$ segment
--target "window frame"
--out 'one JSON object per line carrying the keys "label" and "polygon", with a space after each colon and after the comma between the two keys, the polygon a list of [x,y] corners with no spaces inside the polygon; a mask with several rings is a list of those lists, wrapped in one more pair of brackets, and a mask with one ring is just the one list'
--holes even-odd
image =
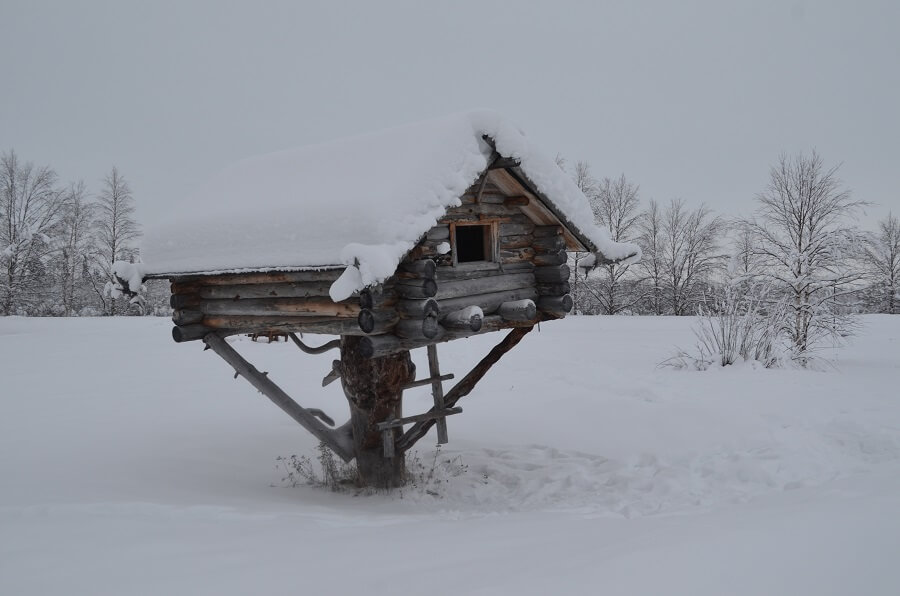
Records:
{"label": "window frame", "polygon": [[[451,222],[450,227],[450,240],[452,259],[452,266],[457,267],[470,267],[477,268],[478,266],[493,265],[499,266],[500,261],[499,256],[499,226],[497,220],[480,220],[478,221],[471,221]],[[461,263],[458,261],[457,238],[456,231],[458,227],[470,227],[473,226],[479,226],[485,228],[485,253],[486,259],[474,261],[465,261]]]}

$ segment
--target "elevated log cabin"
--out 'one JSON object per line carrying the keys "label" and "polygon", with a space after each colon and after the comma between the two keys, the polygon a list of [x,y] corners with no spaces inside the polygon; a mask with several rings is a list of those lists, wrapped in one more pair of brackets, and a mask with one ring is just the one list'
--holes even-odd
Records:
{"label": "elevated log cabin", "polygon": [[[564,317],[571,309],[567,250],[596,253],[598,263],[637,257],[636,246],[613,243],[594,224],[586,199],[556,164],[533,148],[521,132],[493,112],[473,112],[320,146],[255,158],[228,169],[200,193],[202,232],[198,234],[196,218],[180,219],[145,244],[146,277],[170,279],[175,342],[203,340],[248,380],[346,460],[356,457],[365,483],[388,486],[402,482],[402,453],[436,423],[440,442],[446,442],[446,415],[457,413],[456,404],[494,363],[540,321]],[[336,430],[323,427],[324,413],[303,409],[222,340],[228,335],[287,333],[304,352],[319,353],[338,346],[342,353],[323,383],[340,378],[351,407],[351,421]],[[505,329],[514,331],[446,396],[437,359],[436,344]],[[404,418],[398,416],[403,389],[431,384],[436,406],[430,413]],[[430,377],[416,381],[408,350],[428,347]],[[296,333],[336,335],[341,338],[314,349],[301,342]]]}

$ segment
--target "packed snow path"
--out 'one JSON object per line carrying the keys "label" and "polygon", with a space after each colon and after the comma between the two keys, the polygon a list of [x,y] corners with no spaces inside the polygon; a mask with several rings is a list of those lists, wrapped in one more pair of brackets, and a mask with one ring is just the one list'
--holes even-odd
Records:
{"label": "packed snow path", "polygon": [[[692,340],[688,318],[573,317],[542,326],[496,367],[462,404],[466,412],[449,420],[451,441],[440,456],[440,486],[411,487],[393,495],[351,496],[305,486],[286,488],[274,467],[276,455],[314,454],[314,439],[197,345],[172,345],[167,319],[0,319],[0,594],[241,594],[266,592],[351,593],[367,582],[370,593],[388,593],[400,585],[428,587],[428,594],[900,594],[900,317],[869,316],[859,337],[822,371],[762,370],[749,366],[700,373],[657,368],[658,363]],[[289,344],[267,345],[240,340],[248,358],[306,404],[343,420],[347,408],[338,386],[318,387],[331,359],[304,355]],[[464,372],[501,337],[495,333],[440,347],[447,372]],[[432,399],[426,388],[407,394],[405,412],[426,411]],[[430,449],[421,447],[418,457],[430,467]],[[425,355],[415,354],[421,372]]]}

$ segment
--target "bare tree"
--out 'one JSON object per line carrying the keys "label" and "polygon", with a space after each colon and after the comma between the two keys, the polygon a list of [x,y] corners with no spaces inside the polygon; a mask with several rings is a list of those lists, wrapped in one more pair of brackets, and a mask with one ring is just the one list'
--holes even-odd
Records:
{"label": "bare tree", "polygon": [[115,166],[104,179],[97,203],[97,227],[98,249],[95,260],[99,270],[92,279],[94,287],[102,304],[105,314],[116,314],[116,301],[109,293],[109,289],[115,282],[112,265],[119,260],[133,260],[136,254],[133,243],[140,235],[139,229],[134,217],[135,207],[131,188]]}
{"label": "bare tree", "polygon": [[89,282],[89,264],[91,256],[96,252],[91,228],[94,220],[95,205],[88,200],[84,183],[80,181],[70,185],[65,194],[58,234],[59,254],[58,264],[60,297],[63,316],[70,316],[80,311],[85,304],[85,284]]}
{"label": "bare tree", "polygon": [[48,166],[36,167],[31,162],[21,163],[13,150],[0,155],[0,269],[0,314],[27,313],[41,295],[43,286],[47,285],[45,270],[52,251],[51,237],[59,218],[62,202],[61,193],[56,187],[57,175]]}
{"label": "bare tree", "polygon": [[[619,242],[631,241],[638,233],[638,222],[640,218],[638,193],[639,186],[631,182],[623,174],[614,180],[605,177],[596,187],[596,191],[588,198],[597,223],[607,230],[612,240]],[[616,263],[608,263],[597,266],[590,274],[592,282],[586,286],[596,299],[604,314],[616,314],[634,305],[642,296],[625,296],[622,290],[623,281],[628,273],[630,266]]]}
{"label": "bare tree", "polygon": [[637,269],[642,273],[641,278],[645,285],[649,286],[646,295],[653,313],[657,315],[665,314],[663,293],[664,281],[664,274],[663,259],[665,251],[662,213],[657,202],[651,198],[646,209],[637,223],[638,229],[637,241],[642,250],[642,260],[636,264]]}
{"label": "bare tree", "polygon": [[900,220],[890,212],[885,219],[879,222],[878,231],[868,237],[864,248],[865,260],[868,269],[874,283],[875,296],[879,312],[894,314],[900,313]]}
{"label": "bare tree", "polygon": [[[577,252],[569,253],[568,261],[572,272],[570,279],[571,294],[573,299],[575,312],[581,313],[590,311],[590,293],[584,288],[585,282],[579,275],[579,267],[588,259],[594,259],[591,252]],[[599,183],[591,173],[589,164],[584,161],[578,161],[571,175],[573,180],[588,200],[589,204],[596,201]],[[557,163],[565,172],[565,160],[558,156]]]}
{"label": "bare tree", "polygon": [[661,259],[664,274],[663,276],[671,313],[677,315],[691,314],[691,307],[702,301],[705,289],[711,275],[722,266],[725,257],[719,250],[719,240],[724,230],[724,221],[719,217],[714,217],[709,209],[703,205],[692,211],[686,209],[681,199],[673,199],[665,211],[662,219],[663,255]]}
{"label": "bare tree", "polygon": [[820,156],[814,151],[810,156],[780,157],[779,162],[770,169],[770,180],[765,190],[757,195],[758,210],[754,219],[748,224],[756,237],[755,253],[765,262],[765,269],[759,275],[767,278],[786,293],[789,303],[784,324],[795,358],[805,364],[809,352],[825,337],[837,338],[850,332],[852,321],[840,306],[841,298],[857,291],[865,273],[850,263],[861,237],[849,223],[863,203],[853,199],[836,176],[837,166],[826,169]]}

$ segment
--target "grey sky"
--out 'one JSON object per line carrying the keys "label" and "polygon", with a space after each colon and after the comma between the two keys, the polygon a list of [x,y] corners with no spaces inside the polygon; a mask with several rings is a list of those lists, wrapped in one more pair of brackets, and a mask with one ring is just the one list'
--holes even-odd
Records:
{"label": "grey sky", "polygon": [[113,163],[130,179],[144,224],[151,224],[217,170],[241,157],[373,130],[474,107],[491,107],[513,118],[548,153],[589,161],[596,176],[625,174],[641,185],[643,199],[681,197],[730,215],[752,210],[751,197],[765,185],[769,165],[782,153],[816,148],[829,164],[842,162],[841,177],[860,199],[873,201],[866,223],[900,207],[900,2],[526,2],[246,2],[0,2],[0,150],[15,148],[23,158],[54,166],[64,180],[83,178],[93,190]]}

